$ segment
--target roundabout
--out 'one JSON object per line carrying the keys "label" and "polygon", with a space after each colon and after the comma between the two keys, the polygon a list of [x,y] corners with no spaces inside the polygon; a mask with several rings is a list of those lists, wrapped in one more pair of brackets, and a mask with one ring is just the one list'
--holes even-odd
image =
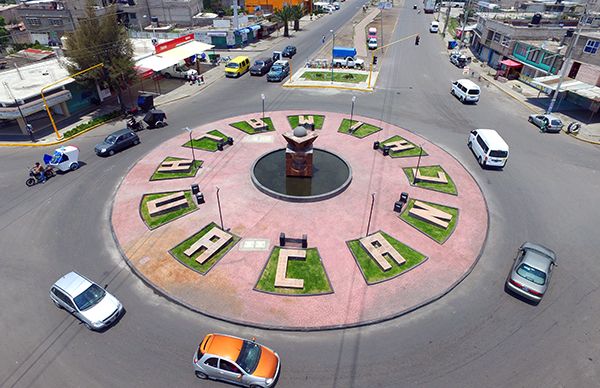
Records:
{"label": "roundabout", "polygon": [[[259,113],[222,119],[193,129],[194,144],[210,140],[233,139],[221,150],[190,148],[185,134],[169,139],[146,155],[125,176],[114,199],[111,218],[113,234],[124,257],[137,274],[160,293],[194,311],[228,321],[257,327],[293,330],[312,330],[358,326],[396,317],[438,299],[454,287],[470,272],[477,260],[486,238],[488,218],[485,200],[476,182],[457,160],[438,146],[396,125],[358,116],[351,122],[342,114],[329,112],[277,111],[266,113],[269,123],[263,122]],[[344,178],[343,189],[317,202],[293,202],[272,196],[256,187],[251,173],[258,162],[274,152],[281,154],[287,142],[282,135],[293,130],[298,119],[307,121],[322,117],[312,133],[317,134],[315,150],[338,156],[351,169],[351,178]],[[268,168],[279,163],[264,163],[263,179],[286,180],[285,174]],[[394,207],[403,191],[409,195],[401,210]],[[159,170],[164,175],[173,174],[173,179],[151,179]],[[314,170],[318,171],[324,160],[315,154]]]}

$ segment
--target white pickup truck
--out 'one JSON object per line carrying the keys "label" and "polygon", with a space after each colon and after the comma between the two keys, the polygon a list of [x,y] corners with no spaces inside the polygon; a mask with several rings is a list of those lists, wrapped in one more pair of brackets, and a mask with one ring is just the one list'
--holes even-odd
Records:
{"label": "white pickup truck", "polygon": [[166,78],[175,78],[188,79],[192,76],[197,75],[197,71],[194,69],[190,69],[183,65],[174,65],[159,72]]}
{"label": "white pickup truck", "polygon": [[345,67],[350,68],[363,69],[364,67],[364,61],[361,59],[349,56],[347,57],[334,58],[332,63],[334,67]]}

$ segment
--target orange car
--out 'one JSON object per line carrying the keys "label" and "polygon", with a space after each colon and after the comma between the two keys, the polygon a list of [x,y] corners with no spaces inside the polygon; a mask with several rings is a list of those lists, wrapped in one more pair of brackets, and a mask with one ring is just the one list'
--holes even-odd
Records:
{"label": "orange car", "polygon": [[201,342],[193,359],[195,373],[198,378],[207,379],[223,380],[248,387],[261,387],[268,388],[273,386],[278,376],[280,368],[280,359],[277,353],[266,347],[257,343],[253,340],[248,340],[221,334],[208,334]]}

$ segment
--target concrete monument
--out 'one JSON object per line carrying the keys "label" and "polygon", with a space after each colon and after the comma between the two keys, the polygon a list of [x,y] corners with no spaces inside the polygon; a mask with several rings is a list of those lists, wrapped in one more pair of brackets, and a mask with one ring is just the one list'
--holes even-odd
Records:
{"label": "concrete monument", "polygon": [[288,144],[286,150],[286,176],[303,177],[312,177],[313,173],[313,143],[318,136],[315,131],[308,133],[305,127],[299,126],[292,131],[282,134]]}

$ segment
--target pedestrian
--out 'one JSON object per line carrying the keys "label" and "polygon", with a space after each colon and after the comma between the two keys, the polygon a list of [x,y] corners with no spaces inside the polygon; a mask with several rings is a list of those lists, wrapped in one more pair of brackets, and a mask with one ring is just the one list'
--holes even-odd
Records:
{"label": "pedestrian", "polygon": [[322,37],[322,44],[324,44],[326,39],[326,37],[324,34]]}
{"label": "pedestrian", "polygon": [[36,140],[33,133],[33,128],[31,124],[26,124],[26,129],[29,135],[32,142],[36,142]]}
{"label": "pedestrian", "polygon": [[204,76],[202,75],[200,75],[199,80],[199,85],[203,85],[205,83]]}
{"label": "pedestrian", "polygon": [[418,34],[417,34],[415,38],[415,45],[419,45],[420,38]]}

